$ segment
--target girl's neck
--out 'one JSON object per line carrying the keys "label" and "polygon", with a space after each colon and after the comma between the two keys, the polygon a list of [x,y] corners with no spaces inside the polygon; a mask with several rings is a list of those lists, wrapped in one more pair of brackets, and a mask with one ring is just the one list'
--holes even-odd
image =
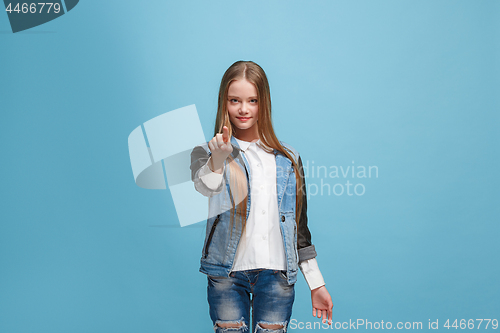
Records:
{"label": "girl's neck", "polygon": [[[257,129],[250,131],[252,128],[244,130],[241,130],[237,128],[235,128],[234,134],[235,138],[236,138],[242,141],[251,142],[257,142],[260,138]],[[252,126],[255,127],[257,126]]]}

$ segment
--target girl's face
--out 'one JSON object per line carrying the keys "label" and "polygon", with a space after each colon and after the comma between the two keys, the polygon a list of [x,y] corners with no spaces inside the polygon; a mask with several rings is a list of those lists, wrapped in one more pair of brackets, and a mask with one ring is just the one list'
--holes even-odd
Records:
{"label": "girl's face", "polygon": [[242,135],[246,137],[251,133],[258,136],[257,131],[258,109],[257,90],[255,86],[244,78],[233,81],[229,86],[228,93],[227,107],[231,123],[236,127],[235,131],[237,135]]}

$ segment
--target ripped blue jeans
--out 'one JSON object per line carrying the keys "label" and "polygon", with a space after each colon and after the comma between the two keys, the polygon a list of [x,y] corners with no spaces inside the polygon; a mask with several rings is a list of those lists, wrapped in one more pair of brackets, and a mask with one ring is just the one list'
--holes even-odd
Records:
{"label": "ripped blue jeans", "polygon": [[294,284],[289,285],[286,278],[286,271],[263,269],[252,269],[254,270],[238,271],[232,272],[229,277],[207,276],[208,282],[207,292],[211,318],[214,325],[214,333],[249,332],[250,318],[252,318],[252,333],[285,333],[291,316],[295,293]]}

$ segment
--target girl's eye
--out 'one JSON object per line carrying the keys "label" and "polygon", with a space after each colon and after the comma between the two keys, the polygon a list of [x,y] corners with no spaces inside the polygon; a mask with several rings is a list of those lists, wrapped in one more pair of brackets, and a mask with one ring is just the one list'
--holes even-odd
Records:
{"label": "girl's eye", "polygon": [[257,103],[257,99],[252,99],[251,102],[253,103]]}
{"label": "girl's eye", "polygon": [[230,102],[235,103],[239,102],[238,101],[237,99],[231,99]]}

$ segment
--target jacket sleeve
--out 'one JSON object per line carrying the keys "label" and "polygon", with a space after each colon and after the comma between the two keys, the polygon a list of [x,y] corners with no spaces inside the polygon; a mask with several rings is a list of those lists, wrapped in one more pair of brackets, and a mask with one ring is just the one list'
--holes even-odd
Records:
{"label": "jacket sleeve", "polygon": [[190,167],[191,171],[191,178],[194,183],[195,189],[203,195],[209,197],[221,193],[225,185],[225,180],[223,176],[221,184],[214,190],[208,187],[203,181],[200,177],[200,173],[201,169],[207,162],[210,156],[210,154],[201,146],[196,146],[191,153],[191,163]]}
{"label": "jacket sleeve", "polygon": [[307,224],[308,223],[307,212],[307,199],[305,178],[301,158],[299,155],[298,161],[299,173],[302,180],[302,194],[303,200],[300,218],[298,225],[297,247],[299,256],[299,263],[305,260],[311,259],[316,257],[317,255],[315,248],[311,241],[311,234]]}

